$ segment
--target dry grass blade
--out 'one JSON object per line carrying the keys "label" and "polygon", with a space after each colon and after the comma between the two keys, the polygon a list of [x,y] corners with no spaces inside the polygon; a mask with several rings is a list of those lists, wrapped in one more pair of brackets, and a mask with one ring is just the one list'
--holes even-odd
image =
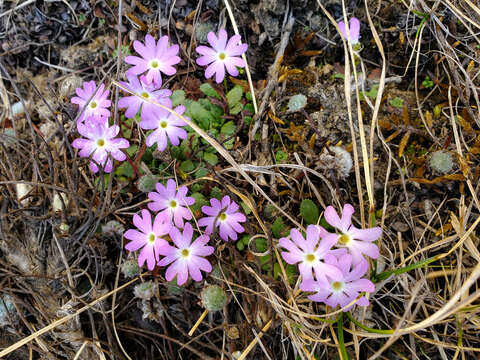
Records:
{"label": "dry grass blade", "polygon": [[121,290],[129,286],[138,280],[138,277],[132,280],[109,292],[79,309],[75,312],[56,321],[41,329],[19,341],[13,344],[0,352],[0,358],[7,355],[17,349],[31,341],[46,333],[60,325],[72,319],[102,301]]}

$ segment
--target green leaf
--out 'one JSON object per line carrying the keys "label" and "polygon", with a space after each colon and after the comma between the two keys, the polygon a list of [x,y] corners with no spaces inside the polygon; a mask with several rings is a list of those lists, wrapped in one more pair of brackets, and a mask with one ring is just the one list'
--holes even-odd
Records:
{"label": "green leaf", "polygon": [[248,244],[250,240],[251,236],[249,235],[243,235],[236,243],[237,249],[240,251],[244,250],[247,245],[248,247]]}
{"label": "green leaf", "polygon": [[252,210],[244,203],[246,202],[241,201],[240,204],[242,208],[244,213],[246,214],[244,215],[248,215],[251,214]]}
{"label": "green leaf", "polygon": [[211,123],[215,121],[215,119],[209,111],[199,103],[194,101],[189,104],[187,111],[187,115],[191,117],[203,130],[208,130]]}
{"label": "green leaf", "polygon": [[180,170],[186,173],[191,172],[195,169],[195,167],[194,163],[190,160],[186,160],[182,162],[179,167]]}
{"label": "green leaf", "polygon": [[195,172],[194,176],[196,179],[204,177],[208,175],[209,173],[209,172],[206,168],[202,167],[201,167]]}
{"label": "green leaf", "polygon": [[225,135],[230,136],[234,134],[236,130],[236,126],[233,121],[227,121],[221,128],[220,133]]}
{"label": "green leaf", "polygon": [[243,110],[243,104],[240,102],[230,108],[229,112],[231,115],[235,115],[239,113]]}
{"label": "green leaf", "polygon": [[237,105],[241,100],[243,94],[243,90],[241,86],[235,85],[226,95],[227,101],[230,109],[231,109]]}
{"label": "green leaf", "polygon": [[214,186],[211,190],[210,196],[219,200],[223,197],[223,194],[220,188],[216,186]]}
{"label": "green leaf", "polygon": [[127,179],[133,176],[133,170],[129,162],[127,161],[125,161],[119,166],[115,169],[115,175],[119,177],[127,178]]}
{"label": "green leaf", "polygon": [[204,160],[211,165],[214,166],[218,163],[218,156],[215,154],[208,152],[204,152],[203,155],[203,160]]}
{"label": "green leaf", "polygon": [[316,224],[319,216],[319,212],[318,208],[312,200],[308,199],[304,199],[301,203],[300,208],[300,212],[302,217],[308,225],[309,224]]}
{"label": "green leaf", "polygon": [[404,100],[398,97],[394,97],[396,98],[390,100],[389,103],[392,106],[396,108],[403,108]]}
{"label": "green leaf", "polygon": [[366,92],[362,92],[361,95],[361,100],[363,100],[362,96],[367,96],[373,100],[376,99],[378,92],[378,85],[373,85],[371,89],[370,90]]}
{"label": "green leaf", "polygon": [[132,145],[126,150],[127,154],[131,157],[138,151],[138,145],[134,144]]}
{"label": "green leaf", "polygon": [[221,100],[221,98],[217,92],[210,84],[206,83],[205,83],[200,86],[200,89],[206,96],[215,97],[220,100]]}
{"label": "green leaf", "polygon": [[192,205],[190,207],[192,211],[192,212],[196,212],[200,210],[202,206],[209,204],[204,195],[198,192],[195,192],[190,195],[195,199],[195,203]]}
{"label": "green leaf", "polygon": [[281,238],[282,237],[282,233],[286,226],[284,223],[282,218],[281,217],[277,217],[272,225],[271,229],[273,237],[277,239]]}
{"label": "green leaf", "polygon": [[175,107],[179,105],[184,105],[185,103],[185,91],[183,90],[174,90],[171,96],[172,104],[172,106]]}
{"label": "green leaf", "polygon": [[277,163],[281,163],[286,161],[288,158],[288,154],[285,152],[281,150],[280,150],[276,152],[275,156]]}
{"label": "green leaf", "polygon": [[266,251],[267,251],[268,247],[267,239],[263,238],[257,238],[256,240],[255,238],[256,251],[254,252],[258,252],[262,253]]}
{"label": "green leaf", "polygon": [[252,95],[250,91],[248,91],[245,96],[247,100],[252,101],[253,97],[252,99]]}

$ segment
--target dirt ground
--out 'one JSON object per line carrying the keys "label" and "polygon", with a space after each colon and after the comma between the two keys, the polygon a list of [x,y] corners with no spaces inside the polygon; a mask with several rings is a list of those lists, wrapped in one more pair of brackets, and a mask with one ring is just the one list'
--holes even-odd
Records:
{"label": "dirt ground", "polygon": [[[472,0],[422,0],[411,2],[391,0],[244,0],[230,1],[236,26],[248,48],[246,55],[252,80],[250,85],[245,72],[218,84],[205,78],[203,68],[196,64],[195,47],[206,43],[208,32],[225,28],[232,35],[235,29],[223,0],[105,1],[29,1],[0,1],[0,358],[11,359],[437,359],[477,359],[480,351],[479,224],[480,84],[480,7]],[[210,197],[229,195],[241,204],[248,220],[239,241],[226,243],[216,235],[211,238],[216,252],[209,258],[215,269],[200,282],[189,281],[182,286],[167,282],[159,268],[129,277],[127,267],[136,261],[124,248],[124,231],[132,226],[132,215],[144,208],[153,182],[174,177],[192,188],[198,204]],[[370,279],[376,284],[368,308],[357,307],[342,316],[300,292],[297,270],[281,261],[277,239],[288,235],[289,229],[310,224],[305,199],[317,210],[314,221],[323,222],[322,212],[329,205],[353,204],[358,227],[380,226],[384,233],[378,244],[381,256],[371,263]],[[157,38],[164,35],[180,47],[178,71],[162,85],[209,110],[223,113],[206,132],[221,143],[229,158],[191,131],[187,142],[161,153],[143,145],[140,128],[125,118],[117,103],[123,92],[114,83],[125,80],[125,57],[134,53],[133,40],[143,40],[147,32]],[[113,122],[121,125],[122,136],[129,137],[128,159],[111,174],[91,174],[87,162],[71,144],[78,135],[75,125],[78,107],[70,102],[77,88],[87,81],[104,82],[111,92]],[[208,313],[191,337],[188,333],[204,312],[200,295],[203,287],[216,283],[228,294],[222,310]],[[332,22],[343,20],[343,11],[361,21],[360,44],[349,48]],[[239,112],[232,111],[229,92],[236,86],[242,89]],[[139,283],[152,284],[151,295],[141,297],[136,289]],[[200,85],[208,82],[219,97],[206,96]],[[297,108],[291,99],[304,99]],[[250,100],[253,86],[257,106]],[[202,123],[200,112],[192,120]]]}

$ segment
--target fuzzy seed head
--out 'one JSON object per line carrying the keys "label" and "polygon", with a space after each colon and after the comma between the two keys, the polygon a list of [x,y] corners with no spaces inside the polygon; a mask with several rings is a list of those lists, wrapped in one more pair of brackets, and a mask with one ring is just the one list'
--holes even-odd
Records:
{"label": "fuzzy seed head", "polygon": [[147,281],[140,284],[139,284],[134,287],[134,295],[140,299],[149,300],[155,295],[155,293],[157,285],[152,282],[153,281]]}
{"label": "fuzzy seed head", "polygon": [[201,298],[203,306],[209,311],[213,312],[214,311],[221,311],[226,304],[227,300],[227,296],[224,290],[220,286],[216,285],[209,285],[204,288],[201,293]]}
{"label": "fuzzy seed head", "polygon": [[291,112],[296,112],[301,110],[306,106],[307,102],[307,97],[302,94],[298,94],[291,97],[288,103],[288,111]]}
{"label": "fuzzy seed head", "polygon": [[137,261],[133,259],[130,259],[125,261],[122,265],[121,270],[125,278],[131,278],[136,276],[140,274],[140,268]]}
{"label": "fuzzy seed head", "polygon": [[455,165],[455,161],[453,155],[447,151],[442,150],[432,153],[428,161],[430,168],[436,173],[442,175],[446,174],[451,173]]}

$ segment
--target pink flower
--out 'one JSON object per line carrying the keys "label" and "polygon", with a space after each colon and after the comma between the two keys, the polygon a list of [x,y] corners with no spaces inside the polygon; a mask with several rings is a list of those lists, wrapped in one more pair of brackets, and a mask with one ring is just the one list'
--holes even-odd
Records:
{"label": "pink flower", "polygon": [[[348,254],[344,254],[338,258],[332,255],[326,256],[325,261],[328,264],[337,268],[341,271],[341,277],[337,278],[333,278],[327,273],[327,278],[323,277],[316,280],[310,279],[305,279],[300,286],[301,291],[317,292],[313,295],[307,296],[310,300],[318,302],[323,302],[334,309],[338,305],[343,308],[353,301],[359,296],[361,292],[373,292],[375,289],[374,285],[370,280],[360,278],[367,272],[369,265],[365,259],[352,267],[352,255]],[[370,305],[368,300],[364,295],[357,300],[356,305],[365,306]],[[348,311],[353,305],[343,310]]]}
{"label": "pink flower", "polygon": [[306,230],[306,240],[302,235],[298,229],[291,229],[290,234],[290,238],[283,238],[279,239],[279,245],[289,251],[281,253],[282,258],[289,264],[298,264],[300,274],[302,275],[303,279],[313,279],[313,272],[318,280],[325,278],[327,274],[335,279],[339,279],[342,275],[340,270],[334,266],[323,261],[328,254],[343,254],[347,252],[343,249],[331,250],[337,240],[335,234],[330,234],[320,226],[314,225],[309,225]]}
{"label": "pink flower", "polygon": [[[357,18],[353,17],[350,20],[349,24],[350,40],[351,44],[354,45],[358,43],[359,42],[360,34],[360,22]],[[345,23],[341,20],[338,24],[338,25],[342,34],[345,38],[346,39],[348,39]]]}
{"label": "pink flower", "polygon": [[231,76],[238,76],[238,71],[237,67],[245,67],[245,62],[239,56],[246,52],[248,45],[246,44],[239,44],[241,39],[240,35],[234,35],[227,41],[228,36],[225,30],[221,28],[217,37],[213,32],[209,32],[207,36],[208,41],[212,48],[204,46],[200,46],[196,48],[196,51],[202,55],[201,57],[196,60],[198,65],[203,66],[210,64],[205,71],[205,76],[208,80],[216,72],[216,82],[219,83],[225,78],[225,67]]}
{"label": "pink flower", "polygon": [[129,148],[129,142],[123,138],[114,138],[119,132],[120,128],[116,125],[109,127],[107,122],[97,122],[87,121],[86,123],[77,123],[77,128],[80,134],[86,138],[78,138],[73,141],[72,146],[80,150],[79,157],[88,157],[92,154],[92,160],[89,165],[92,172],[96,173],[99,169],[97,165],[103,166],[105,173],[110,173],[113,168],[112,160],[108,155],[119,161],[126,160],[126,155],[120,149]]}
{"label": "pink flower", "polygon": [[147,261],[147,266],[150,271],[154,269],[156,263],[159,259],[160,250],[169,246],[167,241],[160,237],[167,234],[168,234],[171,228],[171,224],[162,222],[164,221],[158,215],[154,220],[153,227],[150,211],[143,209],[141,212],[142,216],[135,214],[133,217],[133,223],[140,231],[133,229],[127,230],[124,234],[124,238],[131,240],[125,247],[128,251],[135,251],[143,247],[138,257],[138,263],[140,267]]}
{"label": "pink flower", "polygon": [[82,114],[78,119],[78,122],[83,122],[87,120],[94,120],[102,122],[102,120],[107,118],[111,115],[109,109],[111,102],[108,98],[110,91],[108,90],[104,91],[105,86],[102,82],[98,89],[98,91],[94,80],[83,83],[83,88],[76,88],[76,96],[71,99],[71,102],[79,105],[79,110],[85,109]]}
{"label": "pink flower", "polygon": [[139,95],[137,96],[126,96],[121,98],[118,102],[119,108],[127,108],[124,115],[128,118],[135,117],[141,106],[141,119],[143,120],[154,119],[159,108],[158,106],[145,100],[152,100],[171,109],[172,103],[169,97],[172,93],[169,89],[160,89],[161,85],[156,87],[154,84],[147,84],[145,76],[141,75],[140,80],[135,75],[127,74],[128,83],[120,82],[124,87]]}
{"label": "pink flower", "polygon": [[167,269],[165,275],[166,280],[170,281],[177,275],[177,285],[183,285],[187,280],[189,274],[196,281],[202,281],[202,276],[201,271],[210,272],[212,267],[209,261],[203,258],[210,255],[214,252],[214,248],[206,245],[209,241],[209,237],[205,235],[201,235],[192,243],[193,228],[190,223],[186,222],[183,234],[175,227],[171,227],[170,236],[175,246],[168,245],[160,247],[159,254],[166,256],[158,262],[158,266],[166,266],[171,264]]}
{"label": "pink flower", "polygon": [[[146,139],[146,145],[150,147],[157,142],[157,150],[162,151],[166,149],[168,143],[167,138],[169,139],[172,145],[177,146],[180,144],[180,139],[187,139],[187,132],[183,127],[187,125],[184,121],[177,116],[171,113],[167,109],[158,108],[155,113],[155,116],[147,119],[142,119],[139,124],[142,129],[150,130],[155,129]],[[182,105],[175,108],[174,111],[181,116],[185,111],[185,106]]]}
{"label": "pink flower", "polygon": [[174,180],[168,179],[166,187],[159,183],[156,184],[156,188],[157,192],[152,192],[148,193],[148,198],[152,200],[152,202],[148,203],[148,208],[153,211],[158,211],[163,210],[156,216],[161,218],[164,222],[173,223],[179,228],[183,228],[184,224],[184,219],[188,220],[192,219],[192,213],[188,207],[195,203],[195,199],[192,197],[187,197],[188,188],[185,186],[178,187],[178,193],[176,190],[176,184]]}
{"label": "pink flower", "polygon": [[157,87],[161,87],[161,72],[168,76],[175,74],[177,70],[172,66],[179,63],[182,60],[177,55],[180,46],[176,45],[168,46],[168,36],[161,37],[157,43],[151,35],[147,34],[145,38],[145,45],[137,40],[134,41],[133,46],[137,53],[141,55],[141,57],[133,56],[127,56],[124,61],[134,66],[127,71],[127,74],[140,75],[147,71],[146,78],[146,82],[149,84],[153,82]]}
{"label": "pink flower", "polygon": [[377,245],[372,243],[381,236],[382,232],[381,228],[377,227],[366,229],[359,229],[353,226],[352,223],[351,218],[354,212],[353,206],[349,204],[345,204],[343,210],[341,219],[335,210],[332,206],[327,207],[324,214],[326,221],[332,226],[339,230],[337,246],[346,247],[353,258],[353,263],[356,264],[364,259],[363,255],[366,255],[374,259],[378,258],[379,252]]}
{"label": "pink flower", "polygon": [[238,211],[239,207],[237,203],[231,201],[228,195],[222,198],[221,202],[214,198],[210,199],[211,207],[207,206],[202,206],[202,212],[209,216],[201,218],[198,222],[198,225],[202,227],[205,226],[205,233],[210,234],[218,227],[220,236],[223,240],[228,241],[230,237],[233,241],[237,240],[237,233],[241,233],[244,232],[244,228],[238,223],[247,221],[245,215]]}

